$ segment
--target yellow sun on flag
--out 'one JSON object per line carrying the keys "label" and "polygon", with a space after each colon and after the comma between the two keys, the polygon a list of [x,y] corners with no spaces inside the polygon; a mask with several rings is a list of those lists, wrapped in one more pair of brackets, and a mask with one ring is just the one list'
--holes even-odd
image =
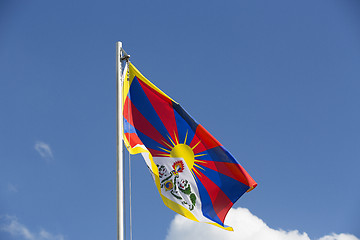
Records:
{"label": "yellow sun on flag", "polygon": [[186,163],[186,164],[194,176],[194,172],[198,174],[198,172],[196,168],[198,168],[205,170],[195,163],[205,162],[197,159],[195,159],[199,157],[207,154],[196,154],[195,155],[194,150],[198,145],[201,141],[197,143],[192,147],[186,144],[188,132],[186,134],[185,139],[183,144],[179,142],[175,132],[174,131],[175,141],[168,136],[170,140],[172,145],[169,144],[165,142],[164,141],[165,145],[170,149],[160,148],[164,151],[168,153],[166,154],[160,154],[160,155],[173,158],[183,158]]}

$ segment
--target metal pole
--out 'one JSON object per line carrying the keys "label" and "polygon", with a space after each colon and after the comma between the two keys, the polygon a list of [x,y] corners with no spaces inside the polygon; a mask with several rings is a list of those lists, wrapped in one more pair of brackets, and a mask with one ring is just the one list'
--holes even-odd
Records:
{"label": "metal pole", "polygon": [[117,240],[125,240],[125,222],[124,185],[124,175],[123,146],[123,115],[122,92],[122,88],[123,82],[121,61],[122,55],[122,42],[117,42],[116,47],[116,61],[117,93]]}

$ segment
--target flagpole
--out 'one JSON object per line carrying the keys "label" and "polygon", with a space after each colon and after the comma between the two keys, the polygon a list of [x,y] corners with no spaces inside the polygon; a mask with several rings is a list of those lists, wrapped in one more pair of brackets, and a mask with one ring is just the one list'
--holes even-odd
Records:
{"label": "flagpole", "polygon": [[124,168],[123,151],[124,153],[123,144],[123,126],[122,122],[123,120],[122,87],[123,83],[122,68],[121,61],[123,56],[122,47],[122,42],[116,42],[116,66],[117,88],[117,240],[125,240],[125,215],[124,192]]}

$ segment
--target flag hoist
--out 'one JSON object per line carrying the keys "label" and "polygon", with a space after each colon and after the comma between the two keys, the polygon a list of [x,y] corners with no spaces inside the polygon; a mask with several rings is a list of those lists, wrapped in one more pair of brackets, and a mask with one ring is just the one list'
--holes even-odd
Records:
{"label": "flag hoist", "polygon": [[[224,224],[225,218],[232,205],[245,193],[255,188],[257,184],[239,163],[202,125],[197,122],[177,103],[144,77],[134,65],[128,61],[129,56],[122,50],[121,43],[118,43],[118,166],[118,201],[123,201],[123,165],[121,157],[123,153],[122,140],[131,155],[141,153],[153,177],[158,191],[165,205],[176,212],[192,220],[211,224],[227,230],[233,230]],[[123,203],[118,203],[119,240],[123,240],[123,224],[124,218]],[[123,71],[121,67],[121,59],[127,60]]]}

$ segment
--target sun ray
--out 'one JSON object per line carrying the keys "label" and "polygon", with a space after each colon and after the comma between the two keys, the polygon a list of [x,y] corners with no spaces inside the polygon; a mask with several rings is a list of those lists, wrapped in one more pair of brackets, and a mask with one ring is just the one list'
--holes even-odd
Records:
{"label": "sun ray", "polygon": [[[179,142],[176,135],[176,132],[174,130],[174,134],[176,145],[180,144],[179,143]],[[175,146],[175,145],[174,144],[174,146]]]}
{"label": "sun ray", "polygon": [[184,142],[185,145],[186,143],[188,134],[188,130],[187,130]]}
{"label": "sun ray", "polygon": [[206,161],[202,160],[195,159],[194,162],[201,163],[206,163]]}
{"label": "sun ray", "polygon": [[193,157],[198,157],[208,155],[206,154],[198,154]]}
{"label": "sun ray", "polygon": [[201,177],[200,173],[197,169],[193,168],[192,171],[197,175],[199,176],[197,177]]}
{"label": "sun ray", "polygon": [[193,147],[192,148],[193,151],[198,145],[198,143],[199,145],[201,141],[200,141]]}
{"label": "sun ray", "polygon": [[194,166],[203,170],[204,171],[206,170],[204,169],[200,166],[194,163]]}
{"label": "sun ray", "polygon": [[170,157],[170,154],[159,154],[157,155],[168,157]]}
{"label": "sun ray", "polygon": [[170,153],[172,151],[161,147],[158,147],[161,149],[166,152]]}
{"label": "sun ray", "polygon": [[166,142],[164,140],[163,142],[164,144],[171,149],[174,147],[172,146]]}
{"label": "sun ray", "polygon": [[172,140],[170,136],[168,136],[168,137],[173,145],[174,146],[170,148],[173,148],[175,145],[176,147],[176,145],[173,140]]}
{"label": "sun ray", "polygon": [[197,183],[197,179],[192,169],[191,172],[191,173],[193,177],[196,181]]}

